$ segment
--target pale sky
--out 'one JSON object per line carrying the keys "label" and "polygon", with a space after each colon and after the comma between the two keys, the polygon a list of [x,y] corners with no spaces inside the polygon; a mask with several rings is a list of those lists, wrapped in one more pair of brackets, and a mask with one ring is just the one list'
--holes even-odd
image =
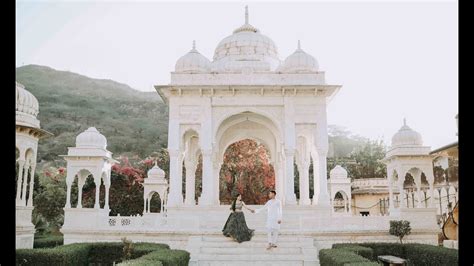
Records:
{"label": "pale sky", "polygon": [[249,5],[250,23],[275,42],[282,61],[296,49],[298,39],[303,49],[317,59],[321,70],[326,72],[326,83],[344,85],[328,106],[328,123],[344,126],[353,133],[375,139],[383,138],[389,146],[392,135],[400,128],[405,116],[409,126],[422,134],[425,144],[435,149],[457,140],[455,116],[458,112],[458,6],[456,1],[397,1],[364,1],[301,2],[297,3],[264,1],[224,2],[91,1],[16,1],[16,65],[37,64],[74,72],[94,78],[112,79],[143,91],[154,91],[153,84],[168,84],[177,59],[191,49],[192,41],[196,40],[198,51],[211,60],[218,43],[244,22],[244,6]]}

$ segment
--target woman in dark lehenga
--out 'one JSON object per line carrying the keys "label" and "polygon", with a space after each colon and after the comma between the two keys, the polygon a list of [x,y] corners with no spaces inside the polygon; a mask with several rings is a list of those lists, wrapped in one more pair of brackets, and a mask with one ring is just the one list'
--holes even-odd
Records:
{"label": "woman in dark lehenga", "polygon": [[241,196],[239,193],[236,198],[233,202],[230,208],[232,211],[227,220],[222,231],[225,236],[231,237],[235,240],[240,243],[244,241],[249,241],[254,234],[254,230],[248,228],[246,223],[244,214],[242,211],[242,207],[243,207],[251,211],[253,211],[245,205],[245,203],[241,200]]}

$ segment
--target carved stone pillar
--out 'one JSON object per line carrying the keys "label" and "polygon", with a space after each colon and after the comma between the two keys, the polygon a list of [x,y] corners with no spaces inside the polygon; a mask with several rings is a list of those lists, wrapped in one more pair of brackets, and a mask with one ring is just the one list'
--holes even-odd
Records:
{"label": "carved stone pillar", "polygon": [[182,169],[181,158],[179,150],[172,150],[168,150],[170,158],[170,192],[168,202],[168,206],[171,207],[178,206],[182,205],[183,201],[182,190]]}
{"label": "carved stone pillar", "polygon": [[24,176],[23,173],[24,175],[23,169],[24,171],[25,162],[24,160],[20,160],[18,161],[19,165],[19,169],[17,181],[17,186],[16,201],[16,205],[19,206],[21,205],[21,201],[22,185],[21,187],[23,180]]}
{"label": "carved stone pillar", "polygon": [[66,201],[65,208],[71,208],[71,194],[72,180],[68,178],[66,178],[67,190]]}
{"label": "carved stone pillar", "polygon": [[85,183],[86,178],[87,180],[87,175],[85,176],[81,176],[83,175],[78,174],[78,201],[76,209],[77,208],[82,208],[82,190]]}
{"label": "carved stone pillar", "polygon": [[299,177],[299,182],[300,196],[299,205],[310,205],[309,190],[309,163],[307,162],[303,162],[299,164],[298,163]]}
{"label": "carved stone pillar", "polygon": [[213,167],[212,160],[212,149],[205,149],[207,150],[201,149],[202,157],[202,194],[199,201],[199,205],[204,205],[208,206],[215,203],[214,182],[213,172],[212,165]]}
{"label": "carved stone pillar", "polygon": [[389,194],[389,213],[392,213],[394,211],[395,207],[393,197],[394,197],[393,192],[393,181],[392,183],[393,177],[391,172],[388,180]]}
{"label": "carved stone pillar", "polygon": [[[32,207],[33,205],[33,199],[34,181],[34,176],[35,172],[36,164],[33,164],[31,167],[31,177],[29,187],[29,195],[28,199],[27,206]],[[26,191],[25,192],[26,194]]]}
{"label": "carved stone pillar", "polygon": [[110,183],[106,183],[105,186],[105,198],[104,209],[109,210],[110,210],[109,203],[109,197]]}
{"label": "carved stone pillar", "polygon": [[317,149],[319,162],[319,176],[320,192],[318,196],[318,205],[321,206],[330,206],[330,198],[328,193],[327,178],[327,149]]}
{"label": "carved stone pillar", "polygon": [[318,156],[316,151],[312,151],[311,154],[311,156],[313,160],[313,191],[314,191],[312,204],[315,205],[317,205],[320,192],[320,186],[319,165],[319,161]]}
{"label": "carved stone pillar", "polygon": [[285,158],[286,168],[285,181],[286,192],[285,203],[290,205],[295,204],[296,204],[296,196],[294,192],[294,160],[295,150],[290,148],[286,148],[285,151]]}
{"label": "carved stone pillar", "polygon": [[28,177],[30,174],[30,164],[28,163],[26,163],[24,167],[23,174],[24,175],[23,178],[22,197],[21,195],[21,206],[26,206],[26,190],[28,181]]}
{"label": "carved stone pillar", "polygon": [[189,160],[185,160],[186,176],[186,182],[185,201],[185,205],[194,205],[196,204],[195,199],[195,174],[197,166],[197,159],[196,161],[194,157],[193,159]]}
{"label": "carved stone pillar", "polygon": [[98,178],[94,178],[95,186],[96,184],[95,197],[95,201],[94,208],[96,209],[100,209],[100,205],[99,201],[100,193],[101,179],[99,176]]}

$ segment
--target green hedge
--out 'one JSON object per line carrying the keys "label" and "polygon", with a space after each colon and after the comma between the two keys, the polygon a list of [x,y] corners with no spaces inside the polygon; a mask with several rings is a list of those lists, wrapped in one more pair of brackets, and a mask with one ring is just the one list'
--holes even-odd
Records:
{"label": "green hedge", "polygon": [[[150,261],[146,260],[134,259],[136,260],[131,260],[120,263],[117,265],[124,266],[148,266],[150,265]],[[163,266],[163,263],[160,261],[154,261],[153,264],[153,266]]]}
{"label": "green hedge", "polygon": [[142,265],[149,265],[153,264],[157,261],[161,262],[163,266],[188,266],[190,258],[190,253],[186,251],[181,250],[165,249],[154,251],[135,260],[130,260],[118,265],[131,265],[135,266]]}
{"label": "green hedge", "polygon": [[458,265],[458,252],[457,250],[436,246],[424,244],[417,244],[383,243],[359,243],[357,244],[334,244],[332,248],[352,252],[368,258],[368,253],[363,249],[361,247],[369,248],[373,250],[372,261],[377,261],[377,257],[381,255],[391,255],[406,259],[408,265],[421,266],[431,266]]}
{"label": "green hedge", "polygon": [[405,244],[406,246],[405,251],[406,257],[409,261],[409,265],[424,266],[435,266],[454,265],[458,265],[458,250],[437,246],[428,245],[420,244]]}
{"label": "green hedge", "polygon": [[33,248],[50,248],[58,246],[63,245],[64,240],[62,235],[48,235],[50,236],[39,237],[35,237],[34,239]]}
{"label": "green hedge", "polygon": [[390,255],[406,259],[405,248],[407,244],[395,243],[359,243],[358,245],[371,248],[373,251],[373,256],[374,254],[373,260],[377,262],[377,257],[380,255]]}
{"label": "green hedge", "polygon": [[367,259],[372,260],[374,259],[374,253],[372,249],[372,248],[362,246],[358,245],[348,244],[333,244],[332,248],[335,249],[343,249],[349,251],[350,251]]}
{"label": "green hedge", "polygon": [[[112,265],[113,262],[121,262],[123,254],[123,243],[119,242],[103,242],[98,243],[80,243],[65,245],[53,248],[29,249],[16,249],[16,265],[61,266],[87,266],[99,264],[102,265]],[[169,246],[165,244],[143,243],[133,243],[133,247],[132,258],[139,258],[145,255],[165,250],[165,255],[169,258],[163,258],[163,261],[170,264],[163,263],[163,265],[188,265],[189,257],[189,253],[185,251],[177,250],[169,250]],[[159,261],[153,261],[152,265],[161,265]],[[184,251],[188,259],[185,264],[181,262],[186,260],[186,256],[182,255]],[[152,260],[147,260],[148,266]]]}
{"label": "green hedge", "polygon": [[94,265],[97,264],[111,264],[115,261],[116,262],[121,261],[123,256],[123,249],[124,245],[120,242],[110,242],[112,243],[104,242],[97,243],[91,243],[90,250],[88,255],[89,263]]}
{"label": "green hedge", "polygon": [[372,262],[368,259],[363,257],[343,248],[338,249],[324,249],[320,250],[319,255],[319,261],[321,266],[345,266],[349,264],[351,265],[355,265],[354,263],[359,263],[358,265],[366,265],[361,263],[366,263],[366,264]]}
{"label": "green hedge", "polygon": [[380,266],[380,264],[376,262],[372,261],[368,261],[370,262],[361,262],[347,263],[343,265],[345,266]]}
{"label": "green hedge", "polygon": [[152,252],[157,250],[158,249],[170,249],[169,245],[160,243],[154,243],[136,242],[138,243],[134,243],[133,248],[131,259],[135,259]]}
{"label": "green hedge", "polygon": [[73,244],[61,246],[53,248],[29,249],[16,249],[16,265],[28,265],[51,266],[56,265],[60,266],[73,265],[88,265],[88,258],[90,247],[90,245],[83,243],[79,243],[77,244]]}

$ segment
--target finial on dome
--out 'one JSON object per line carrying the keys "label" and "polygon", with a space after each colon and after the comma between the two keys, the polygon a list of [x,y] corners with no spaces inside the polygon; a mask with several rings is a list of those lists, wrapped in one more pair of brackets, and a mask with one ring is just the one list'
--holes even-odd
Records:
{"label": "finial on dome", "polygon": [[298,41],[298,45],[297,46],[298,50],[301,50],[301,43],[299,39]]}
{"label": "finial on dome", "polygon": [[403,119],[404,126],[406,126],[406,118]]}
{"label": "finial on dome", "polygon": [[246,4],[245,9],[245,24],[249,24],[249,16],[248,11],[248,7]]}
{"label": "finial on dome", "polygon": [[196,48],[196,42],[194,39],[193,42],[192,49],[195,50]]}

